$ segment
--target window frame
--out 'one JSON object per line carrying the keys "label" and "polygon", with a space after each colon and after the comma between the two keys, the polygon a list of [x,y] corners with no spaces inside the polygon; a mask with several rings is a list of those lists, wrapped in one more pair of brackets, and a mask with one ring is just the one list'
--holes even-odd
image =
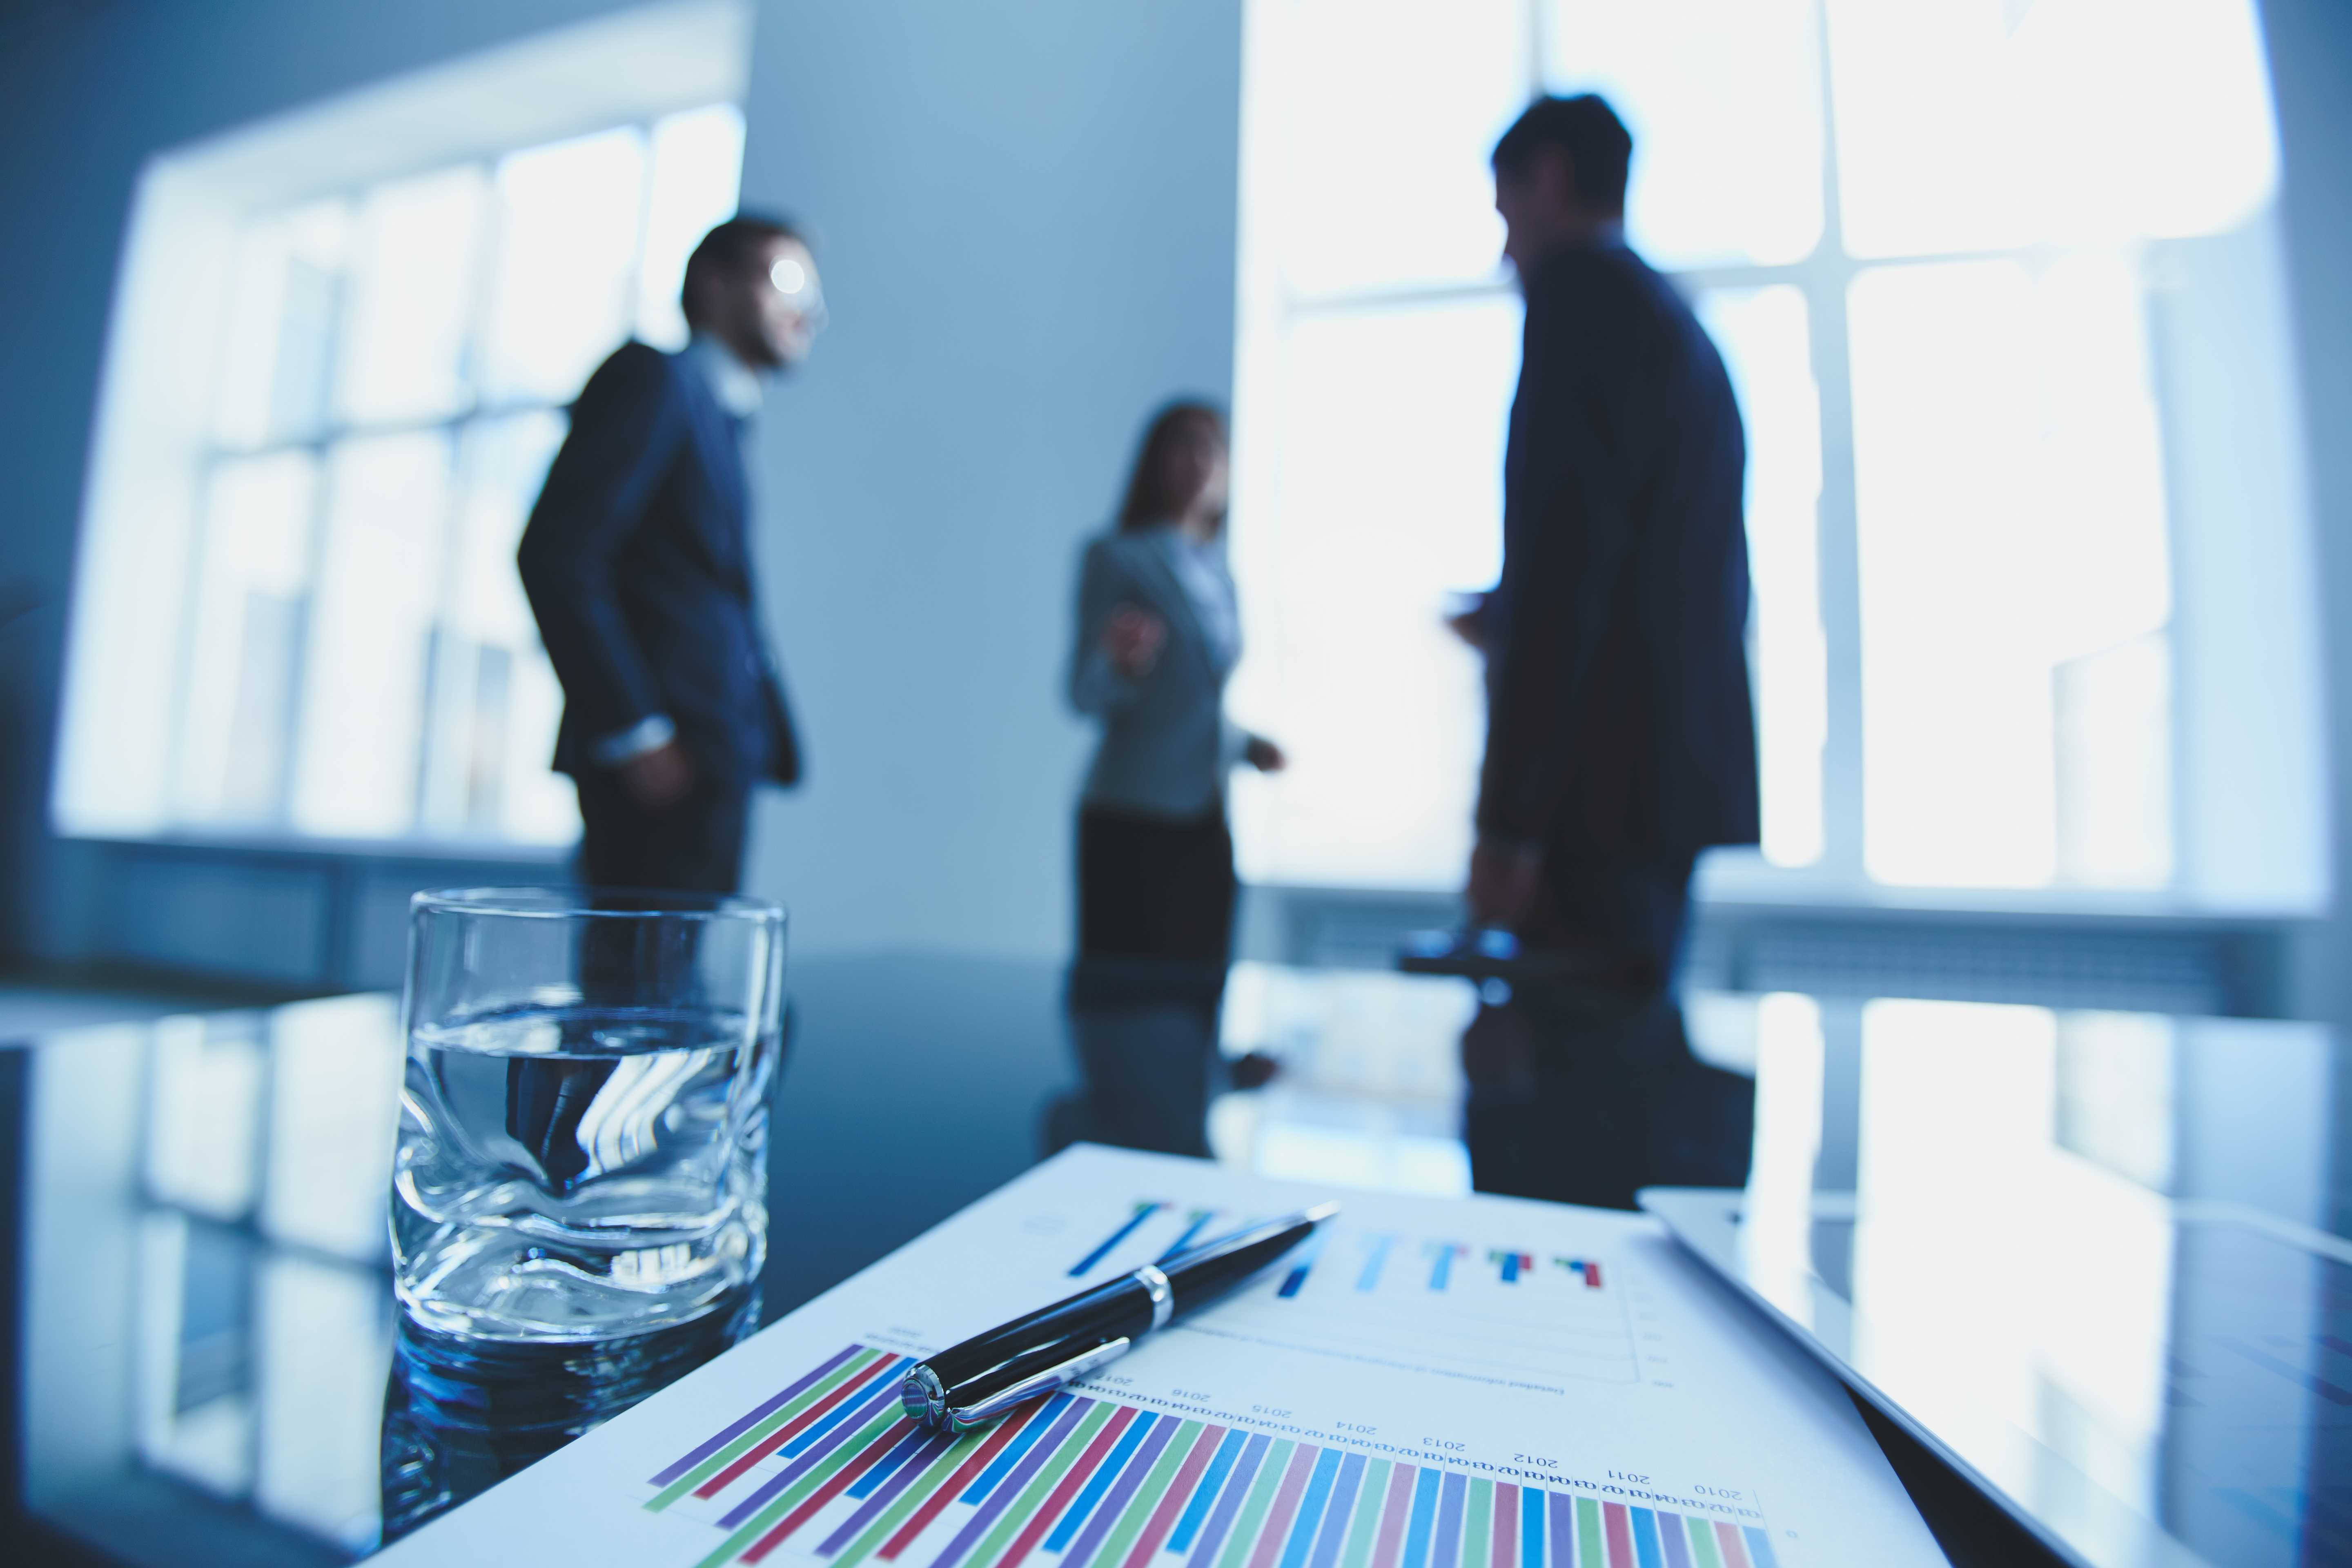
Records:
{"label": "window frame", "polygon": [[[1659,267],[1696,308],[1708,292],[1792,286],[1805,303],[1809,356],[1818,401],[1820,486],[1814,511],[1818,613],[1823,646],[1825,723],[1821,758],[1821,852],[1810,864],[1770,865],[1754,848],[1705,857],[1694,889],[1704,901],[1757,907],[1839,905],[1968,911],[2154,915],[2213,911],[2302,916],[2326,903],[2326,889],[2242,898],[2206,891],[2191,864],[2202,811],[2218,808],[2188,757],[2208,716],[2189,697],[2179,674],[2242,610],[2210,616],[2196,603],[2200,590],[2183,560],[2181,500],[2173,492],[2179,411],[2161,376],[2154,391],[2166,485],[2166,550],[2173,587],[2172,609],[2160,630],[2171,656],[2169,834],[2173,871],[2161,889],[2102,888],[2063,880],[2026,888],[1891,883],[1874,879],[1865,864],[1863,587],[1849,312],[1851,286],[1868,272],[2011,259],[2037,273],[2056,259],[2095,249],[2134,258],[2154,353],[2160,350],[2160,291],[2183,253],[2217,237],[2151,237],[2099,245],[2035,244],[1881,257],[1851,256],[1845,245],[1829,6],[1811,5],[1822,131],[1822,229],[1810,254],[1786,262]],[[1501,267],[1483,280],[1294,291],[1285,284],[1278,257],[1250,223],[1252,161],[1274,166],[1281,153],[1255,145],[1245,89],[1237,441],[1246,472],[1253,445],[1280,447],[1279,412],[1258,413],[1260,387],[1273,384],[1285,335],[1299,322],[1343,313],[1401,310],[1516,296],[1516,283]],[[1279,900],[1423,899],[1440,889],[1423,885],[1349,885],[1344,889],[1276,879],[1264,889]],[[1528,97],[1559,89],[1548,69],[1548,0],[1517,0],[1527,34]],[[2263,226],[2277,211],[2274,192],[2257,211],[2221,238]],[[1250,27],[1248,47],[1266,54],[1276,22],[1261,17]],[[2316,712],[2303,741],[2320,766]],[[1282,0],[1252,0],[1252,12],[1271,12]]]}

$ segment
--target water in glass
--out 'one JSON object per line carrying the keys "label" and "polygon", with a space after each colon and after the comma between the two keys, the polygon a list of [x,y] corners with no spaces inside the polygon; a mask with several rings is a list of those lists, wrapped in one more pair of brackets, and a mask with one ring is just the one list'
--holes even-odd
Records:
{"label": "water in glass", "polygon": [[508,1339],[581,1340],[647,1330],[704,1313],[757,1275],[765,1251],[765,1093],[775,1042],[745,1014],[709,1008],[598,1007],[572,1003],[411,1026],[394,1186],[393,1227],[398,1295],[413,1321],[446,1332]]}

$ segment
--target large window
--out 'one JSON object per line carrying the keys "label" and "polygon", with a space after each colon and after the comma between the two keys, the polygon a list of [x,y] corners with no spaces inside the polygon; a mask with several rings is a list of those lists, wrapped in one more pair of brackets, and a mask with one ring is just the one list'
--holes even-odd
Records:
{"label": "large window", "polygon": [[730,0],[626,10],[448,61],[157,154],[141,173],[126,232],[83,508],[53,811],[68,835],[507,857],[545,855],[577,833],[571,790],[549,768],[561,699],[513,566],[518,538],[576,395],[598,362],[630,334],[674,349],[687,338],[677,299],[688,251],[738,200],[750,10]]}
{"label": "large window", "polygon": [[562,842],[577,829],[569,791],[548,770],[561,697],[516,577],[513,554],[527,511],[564,427],[562,408],[604,354],[629,333],[675,348],[686,336],[676,296],[687,250],[734,205],[743,133],[738,110],[724,103],[382,183],[256,216],[242,233],[188,587],[194,597],[169,767],[171,816],[179,826],[278,828],[341,839],[413,835]]}
{"label": "large window", "polygon": [[[1244,871],[1263,883],[1434,888],[1457,886],[1466,854],[1481,724],[1476,660],[1442,628],[1448,594],[1490,586],[1499,562],[1500,443],[1517,359],[1518,300],[1503,272],[1486,154],[1534,92],[1601,90],[1635,134],[1629,241],[1682,285],[1728,362],[1746,418],[1764,835],[1745,886],[2105,890],[2169,896],[2199,880],[2191,812],[2272,812],[2310,839],[2319,798],[2294,455],[2210,405],[2217,380],[2267,410],[2291,396],[2268,225],[2277,161],[2259,36],[2248,0],[1465,0],[1444,10],[1363,0],[1252,0],[1246,92],[1235,545],[1252,653],[1234,692],[1242,715],[1290,747],[1291,774],[1236,785]],[[2208,760],[2250,710],[2273,765],[2260,776]],[[2253,584],[2184,567],[2231,549],[2278,562]],[[2214,899],[2294,903],[2310,893],[2293,868]],[[2251,664],[2276,675],[2231,713],[2214,678]]]}

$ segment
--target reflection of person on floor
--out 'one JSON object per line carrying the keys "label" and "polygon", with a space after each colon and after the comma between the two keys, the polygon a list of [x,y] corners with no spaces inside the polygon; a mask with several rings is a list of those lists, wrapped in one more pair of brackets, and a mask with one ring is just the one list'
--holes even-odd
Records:
{"label": "reflection of person on floor", "polygon": [[1274,742],[1238,729],[1223,715],[1223,688],[1241,654],[1238,613],[1223,543],[1228,449],[1223,416],[1205,403],[1178,402],[1160,412],[1147,431],[1114,530],[1089,542],[1081,569],[1069,693],[1073,706],[1103,727],[1080,806],[1077,835],[1078,955],[1070,984],[1071,1027],[1087,1090],[1049,1112],[1048,1146],[1079,1136],[1170,1152],[1204,1153],[1206,1100],[1220,1074],[1216,1022],[1231,947],[1237,885],[1224,800],[1226,774],[1240,763],[1277,772],[1286,761]]}
{"label": "reflection of person on floor", "polygon": [[[1688,1060],[1673,992],[1696,857],[1707,846],[1756,843],[1759,824],[1754,729],[1744,646],[1749,592],[1743,516],[1744,435],[1722,360],[1675,289],[1625,247],[1622,218],[1632,139],[1605,101],[1590,96],[1537,100],[1498,142],[1492,158],[1507,250],[1526,300],[1523,360],[1505,461],[1505,559],[1497,587],[1454,625],[1486,658],[1488,730],[1465,900],[1473,923],[1512,928],[1527,950],[1552,954],[1581,975],[1574,997],[1521,998],[1516,1014],[1528,1031],[1527,1093],[1553,1096],[1559,1074],[1591,1076],[1600,1061],[1651,1064],[1609,1090],[1635,1095],[1656,1063]],[[1559,1129],[1624,1117],[1589,1083],[1568,1094],[1584,1111],[1542,1137],[1548,1152],[1567,1149]]]}
{"label": "reflection of person on floor", "polygon": [[1646,1185],[1738,1186],[1746,1183],[1753,1135],[1754,1085],[1748,1078],[1697,1061],[1687,1047],[1680,1011],[1669,995],[1632,1006],[1617,996],[1563,986],[1521,986],[1509,1000],[1483,1003],[1461,1041],[1467,1086],[1465,1131],[1476,1191],[1600,1206],[1633,1208],[1636,1189]]}

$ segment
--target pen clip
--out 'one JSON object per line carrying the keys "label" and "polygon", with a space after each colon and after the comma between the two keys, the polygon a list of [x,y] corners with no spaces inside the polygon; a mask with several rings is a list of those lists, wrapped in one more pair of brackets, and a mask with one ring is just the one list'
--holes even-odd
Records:
{"label": "pen clip", "polygon": [[1121,1336],[1080,1353],[1065,1362],[1034,1374],[972,1405],[948,1409],[944,1415],[950,1429],[959,1434],[986,1424],[1025,1402],[1086,1378],[1130,1349],[1130,1339]]}

